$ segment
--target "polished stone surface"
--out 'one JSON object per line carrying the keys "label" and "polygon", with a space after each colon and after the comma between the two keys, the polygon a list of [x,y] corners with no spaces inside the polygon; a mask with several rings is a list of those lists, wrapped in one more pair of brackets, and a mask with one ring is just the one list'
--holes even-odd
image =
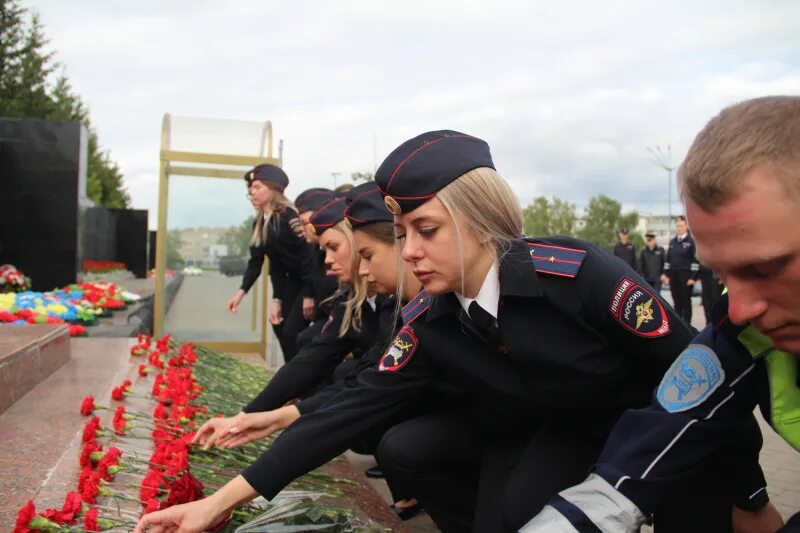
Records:
{"label": "polished stone surface", "polygon": [[4,325],[0,331],[0,415],[43,380],[70,360],[70,346],[68,329],[64,325],[38,324],[36,325]]}

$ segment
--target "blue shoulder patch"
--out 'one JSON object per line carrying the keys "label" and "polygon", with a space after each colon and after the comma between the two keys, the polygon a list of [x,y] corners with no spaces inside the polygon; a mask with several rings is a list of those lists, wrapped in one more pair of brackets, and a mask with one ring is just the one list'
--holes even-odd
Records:
{"label": "blue shoulder patch", "polygon": [[701,344],[690,344],[679,356],[669,368],[657,390],[657,400],[665,410],[672,413],[689,410],[703,403],[724,382],[725,373],[715,352],[708,346]]}
{"label": "blue shoulder patch", "polygon": [[402,308],[401,313],[402,321],[404,325],[408,325],[424,313],[430,306],[431,298],[427,291],[423,290],[417,295],[406,305]]}
{"label": "blue shoulder patch", "polygon": [[537,272],[572,278],[576,277],[586,255],[586,250],[574,249],[544,244],[536,242],[528,242],[530,249],[530,254],[535,266]]}

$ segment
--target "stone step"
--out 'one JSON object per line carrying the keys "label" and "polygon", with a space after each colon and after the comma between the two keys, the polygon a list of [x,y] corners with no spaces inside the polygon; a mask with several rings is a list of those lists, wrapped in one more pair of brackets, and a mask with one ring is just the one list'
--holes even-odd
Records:
{"label": "stone step", "polygon": [[34,325],[4,325],[0,331],[0,415],[41,382],[70,360],[70,337],[66,325],[42,324]]}

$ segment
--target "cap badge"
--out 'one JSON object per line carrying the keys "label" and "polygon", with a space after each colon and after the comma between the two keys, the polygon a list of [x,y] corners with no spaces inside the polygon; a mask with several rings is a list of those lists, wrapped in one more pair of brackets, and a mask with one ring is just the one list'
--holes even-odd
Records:
{"label": "cap badge", "polygon": [[384,201],[385,205],[390,212],[395,215],[399,215],[402,214],[402,209],[398,202],[393,197],[389,196],[385,196]]}

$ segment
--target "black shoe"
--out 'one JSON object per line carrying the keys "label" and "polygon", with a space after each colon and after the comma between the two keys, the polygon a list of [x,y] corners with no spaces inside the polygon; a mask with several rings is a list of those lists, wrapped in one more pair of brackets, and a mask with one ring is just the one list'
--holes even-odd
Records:
{"label": "black shoe", "polygon": [[376,466],[370,468],[364,471],[364,473],[368,478],[377,479],[384,478],[384,474],[380,466],[376,465]]}
{"label": "black shoe", "polygon": [[421,505],[418,503],[410,507],[398,508],[393,503],[390,507],[393,513],[399,518],[403,521],[409,520],[417,515],[424,510]]}

